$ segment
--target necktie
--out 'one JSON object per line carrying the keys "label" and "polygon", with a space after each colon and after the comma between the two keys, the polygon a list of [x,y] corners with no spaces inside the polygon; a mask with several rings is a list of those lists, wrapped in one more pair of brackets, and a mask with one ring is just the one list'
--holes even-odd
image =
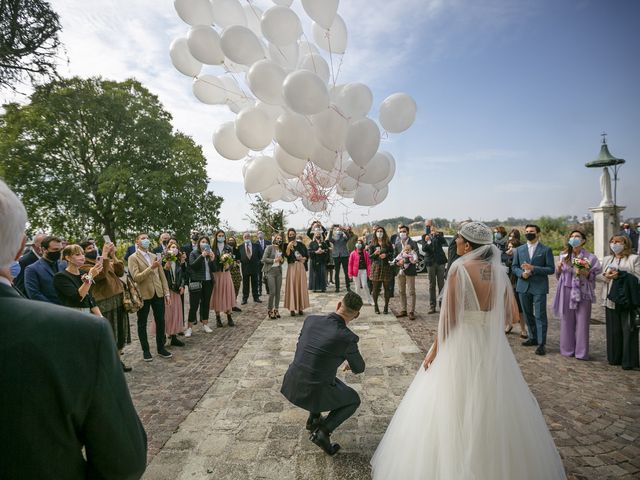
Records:
{"label": "necktie", "polygon": [[246,253],[248,258],[251,258],[252,254],[251,250],[251,246],[248,244],[247,243],[246,249]]}

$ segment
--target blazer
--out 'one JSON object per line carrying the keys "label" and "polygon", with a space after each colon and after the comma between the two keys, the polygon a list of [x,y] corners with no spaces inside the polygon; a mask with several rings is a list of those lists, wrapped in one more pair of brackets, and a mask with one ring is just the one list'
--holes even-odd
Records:
{"label": "blazer", "polygon": [[[270,244],[266,248],[262,258],[263,267],[262,268],[263,275],[267,275],[272,269],[276,269],[273,273],[277,273],[278,268],[281,272],[282,268],[282,264],[276,265],[274,261],[278,250],[278,246]],[[285,258],[284,253],[280,250],[283,259]]]}
{"label": "blazer", "polygon": [[[147,446],[146,435],[132,402],[109,324],[104,319],[64,307],[22,298],[9,286],[0,283],[0,329],[11,334],[0,337],[0,384],[9,387],[0,389],[0,420],[4,439],[0,453],[0,478],[13,479],[67,480],[93,479],[139,479],[145,469]],[[82,447],[86,448],[84,459]]]}
{"label": "blazer", "polygon": [[[350,255],[348,263],[348,275],[353,278],[358,276],[359,268],[359,252],[355,249]],[[363,248],[362,250],[364,255],[367,274],[368,278],[370,274],[371,262],[368,251]]]}
{"label": "blazer", "polygon": [[[205,263],[204,265],[205,257],[201,253],[199,249],[195,248],[190,254],[188,263],[189,279],[190,281],[197,282],[205,281]],[[216,257],[212,260],[207,259],[209,268],[210,278],[213,281],[213,274],[215,270]]]}
{"label": "blazer", "polygon": [[[156,270],[152,269],[150,265],[143,256],[141,251],[138,250],[128,258],[128,268],[131,275],[139,290],[143,300],[147,300],[151,299],[155,296],[162,297],[169,294],[169,289],[166,277],[162,272],[164,267],[161,264]],[[155,254],[150,254],[152,258],[155,257]]]}
{"label": "blazer", "polygon": [[443,247],[447,247],[447,243],[442,234],[439,233],[433,236],[425,234],[422,238],[423,242],[424,261],[426,266],[441,265],[447,264],[447,256],[444,252]]}
{"label": "blazer", "polygon": [[[520,293],[541,294],[547,294],[549,291],[549,283],[548,276],[555,272],[554,256],[550,248],[539,242],[534,253],[534,259],[529,258],[528,244],[526,243],[516,248],[513,253],[512,273],[517,277],[516,288],[516,292]],[[521,267],[522,263],[530,263],[534,267],[531,276],[527,279],[521,278],[524,271]]]}
{"label": "blazer", "polygon": [[171,269],[167,270],[162,267],[167,283],[169,290],[174,292],[179,293],[180,288],[186,286],[186,274],[185,276],[186,267],[178,261],[175,266],[175,272]]}
{"label": "blazer", "polygon": [[351,402],[349,396],[356,392],[337,387],[342,384],[336,377],[336,371],[344,361],[348,362],[352,372],[356,374],[364,372],[365,363],[358,349],[359,337],[348,328],[344,320],[336,312],[328,315],[310,315],[305,320],[298,341],[294,358],[284,377],[281,392],[292,404],[311,412],[319,412],[328,411]]}
{"label": "blazer", "polygon": [[255,243],[258,244],[260,246],[261,256],[263,255],[267,247],[268,246],[272,244],[272,242],[268,240],[263,240],[261,244],[261,241],[259,240]]}
{"label": "blazer", "polygon": [[254,273],[259,271],[261,266],[262,252],[259,244],[255,243],[251,243],[252,254],[251,258],[247,257],[245,245],[243,242],[238,248],[240,255],[240,260],[242,268],[243,273]]}
{"label": "blazer", "polygon": [[28,266],[36,262],[39,258],[31,248],[27,253],[20,257],[19,261],[18,261],[21,269],[19,273],[14,280],[14,284],[16,288],[22,292],[20,293],[26,294],[25,285],[25,271]]}
{"label": "blazer", "polygon": [[59,271],[63,271],[66,267],[66,262],[60,261],[57,262],[57,270],[54,270],[52,263],[42,258],[30,265],[25,270],[25,291],[28,298],[41,301],[57,304],[62,304],[53,285],[53,275]]}

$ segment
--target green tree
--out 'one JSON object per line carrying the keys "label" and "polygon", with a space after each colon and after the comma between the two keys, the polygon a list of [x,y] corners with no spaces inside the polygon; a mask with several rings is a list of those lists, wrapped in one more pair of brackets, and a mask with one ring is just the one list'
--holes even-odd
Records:
{"label": "green tree", "polygon": [[274,209],[270,203],[265,201],[259,196],[255,196],[253,201],[250,202],[251,214],[246,217],[249,221],[256,229],[264,232],[266,238],[270,238],[275,232],[282,232],[284,229],[286,217],[284,210]]}
{"label": "green tree", "polygon": [[58,36],[61,28],[58,15],[52,10],[48,2],[40,0],[0,0],[0,89],[5,88],[15,90],[17,84],[24,83],[27,78],[33,83],[39,80],[57,78],[57,71],[56,66],[59,60],[58,56],[61,45]]}
{"label": "green tree", "polygon": [[21,197],[27,209],[32,227],[47,229],[72,238],[105,233],[113,239],[131,235],[137,231],[169,229],[182,238],[186,238],[191,228],[211,229],[218,224],[219,208],[223,200],[207,190],[206,161],[200,148],[188,137],[172,130],[170,114],[164,109],[157,98],[135,80],[116,82],[95,78],[87,79],[73,78],[56,81],[37,87],[28,105],[7,104],[0,120],[0,174]]}

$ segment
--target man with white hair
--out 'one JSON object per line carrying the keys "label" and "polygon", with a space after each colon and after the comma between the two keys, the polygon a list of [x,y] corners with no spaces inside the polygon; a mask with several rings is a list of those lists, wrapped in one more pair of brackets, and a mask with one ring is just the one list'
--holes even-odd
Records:
{"label": "man with white hair", "polygon": [[9,266],[22,252],[25,242],[26,211],[20,201],[4,182],[0,179],[0,329],[11,334],[0,336],[0,406],[0,422],[3,440],[0,450],[0,474],[1,478],[74,479],[96,478],[113,479],[139,479],[146,467],[146,435],[131,400],[109,324],[103,319],[64,307],[23,298],[11,287]]}

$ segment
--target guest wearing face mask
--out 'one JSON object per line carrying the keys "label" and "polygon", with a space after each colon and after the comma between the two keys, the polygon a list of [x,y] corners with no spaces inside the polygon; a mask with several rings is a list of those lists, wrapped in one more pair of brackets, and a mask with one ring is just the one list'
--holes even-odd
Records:
{"label": "guest wearing face mask", "polygon": [[187,258],[187,260],[189,256],[194,249],[197,249],[198,241],[198,240],[202,235],[198,232],[194,230],[191,233],[190,242],[184,245],[183,245],[181,250],[186,254]]}
{"label": "guest wearing face mask", "polygon": [[54,236],[47,236],[42,240],[41,244],[43,255],[39,260],[26,267],[25,272],[25,290],[27,297],[33,300],[37,300],[57,304],[62,304],[53,285],[53,278],[55,274],[61,271],[66,267],[66,263],[60,260],[62,248],[61,243],[59,238]]}
{"label": "guest wearing face mask", "polygon": [[267,246],[262,258],[263,268],[263,273],[268,285],[268,315],[270,319],[275,319],[281,317],[278,311],[282,282],[282,266],[285,260],[282,243],[282,236],[277,233],[274,237],[273,244]]}
{"label": "guest wearing face mask", "polygon": [[320,221],[316,220],[314,220],[311,224],[306,233],[308,238],[312,241],[317,230],[321,232],[323,240],[326,236],[327,231]]}
{"label": "guest wearing face mask", "polygon": [[147,325],[149,313],[152,308],[156,327],[156,345],[158,355],[163,358],[171,358],[172,354],[165,349],[165,327],[164,323],[165,307],[171,307],[171,298],[170,293],[165,275],[162,271],[162,266],[156,255],[149,251],[150,243],[148,234],[142,233],[136,237],[137,248],[135,253],[128,258],[128,271],[139,289],[143,302],[143,306],[137,313],[137,331],[143,353],[143,360],[149,362],[153,360],[149,346],[147,334]]}
{"label": "guest wearing face mask", "polygon": [[507,248],[507,244],[509,240],[508,235],[506,230],[503,226],[499,226],[494,228],[493,233],[494,240],[494,244],[501,252],[501,260],[504,265],[506,265],[507,259],[505,252]]}
{"label": "guest wearing face mask", "polygon": [[[258,230],[257,235],[257,240],[256,244],[260,247],[259,253],[261,259],[267,246],[271,244],[271,241],[265,239],[264,232]],[[258,275],[259,276],[258,281],[258,295],[262,297],[263,287],[263,274],[262,269],[260,269]],[[268,285],[266,289],[268,295]]]}
{"label": "guest wearing face mask", "polygon": [[[592,303],[596,300],[595,289],[596,276],[602,271],[601,266],[596,256],[585,249],[586,235],[577,229],[570,233],[568,240],[568,245],[560,255],[559,261],[556,266],[557,288],[553,304],[553,311],[556,317],[560,319],[560,352],[563,356],[570,357],[575,356],[576,359],[587,360],[589,356],[589,324],[591,317]],[[578,268],[575,264],[583,264],[584,268]]]}
{"label": "guest wearing face mask", "polygon": [[340,287],[340,270],[343,271],[346,289],[350,291],[350,282],[348,274],[348,265],[349,253],[347,244],[352,234],[339,225],[334,225],[329,233],[328,241],[332,247],[332,255],[335,266],[335,291],[339,293]]}
{"label": "guest wearing face mask", "polygon": [[349,275],[355,285],[356,293],[369,305],[373,305],[373,300],[368,285],[368,279],[370,274],[371,264],[369,253],[365,247],[365,237],[359,237],[356,242],[354,250],[351,253],[349,259]]}
{"label": "guest wearing face mask", "polygon": [[234,289],[234,305],[231,311],[242,312],[241,308],[237,306],[237,299],[242,283],[242,277],[240,263],[240,255],[239,250],[237,246],[236,238],[230,235],[227,238],[227,242],[228,246],[232,249],[235,262],[230,269],[230,273],[232,278]]}
{"label": "guest wearing face mask", "polygon": [[[124,263],[115,256],[115,245],[109,242],[104,244],[102,251],[102,271],[93,277],[93,285],[91,292],[103,317],[109,321],[118,350],[122,358],[125,344],[131,344],[130,324],[128,315],[123,305],[123,284],[120,278],[124,273]],[[98,252],[93,244],[88,242],[83,242],[79,245],[84,249],[85,262],[81,270],[90,271],[97,263]],[[129,373],[132,369],[121,362],[124,371]]]}
{"label": "guest wearing face mask", "polygon": [[609,243],[611,254],[603,259],[603,278],[606,283],[603,293],[603,303],[605,307],[607,346],[607,357],[609,365],[621,365],[623,369],[627,370],[640,367],[639,344],[639,328],[632,326],[630,304],[633,296],[631,292],[634,286],[637,292],[640,277],[640,256],[633,253],[631,242],[629,237],[621,235],[612,236]]}
{"label": "guest wearing face mask", "polygon": [[235,259],[233,250],[226,242],[226,233],[222,230],[216,231],[216,244],[214,248],[216,259],[214,270],[215,287],[211,299],[211,309],[215,310],[216,318],[216,326],[219,328],[223,326],[220,314],[222,312],[226,313],[227,323],[230,327],[235,326],[231,312],[236,300],[232,277],[230,271],[231,266],[235,263]]}
{"label": "guest wearing face mask", "polygon": [[[446,241],[443,234],[432,224],[425,225],[425,233],[422,238],[423,244],[424,260],[429,278],[429,299],[430,307],[427,313],[432,314],[436,312],[436,307],[438,303],[438,297],[442,294],[444,287],[446,265],[448,261],[443,249],[447,247]],[[438,290],[438,295],[436,295],[436,285]]]}
{"label": "guest wearing face mask", "polygon": [[185,266],[181,259],[181,253],[176,240],[172,239],[167,242],[166,247],[162,255],[163,271],[167,281],[171,302],[169,306],[165,307],[165,335],[170,338],[170,346],[183,347],[185,344],[176,336],[184,331],[184,317],[181,298],[183,294],[186,283]]}
{"label": "guest wearing face mask", "polygon": [[383,313],[388,315],[388,306],[390,298],[390,283],[393,276],[393,270],[389,262],[393,257],[393,247],[390,243],[385,230],[383,227],[379,227],[374,231],[375,235],[368,248],[369,255],[372,263],[371,270],[371,280],[373,284],[372,295],[374,303],[374,310],[376,314],[380,314],[378,303],[378,299],[382,286],[384,286],[384,308]]}
{"label": "guest wearing face mask", "polygon": [[250,233],[246,231],[243,235],[243,243],[239,248],[243,281],[242,292],[242,305],[247,304],[250,290],[255,303],[262,303],[259,297],[258,282],[262,256],[258,244],[252,242]]}
{"label": "guest wearing face mask", "polygon": [[[397,281],[400,291],[400,298],[401,310],[397,317],[404,317],[408,315],[410,320],[415,320],[415,307],[416,301],[415,282],[417,274],[417,267],[416,269],[418,245],[408,236],[409,228],[402,224],[399,228],[398,237],[394,247],[395,264],[399,267],[398,270]],[[403,254],[404,250],[409,250],[413,253],[407,259]],[[407,296],[409,300],[407,305]]]}
{"label": "guest wearing face mask", "polygon": [[297,236],[296,231],[291,227],[287,232],[287,242],[285,253],[287,261],[287,269],[285,290],[284,307],[290,311],[291,316],[295,316],[296,312],[300,315],[304,314],[303,310],[310,306],[308,292],[307,280],[305,274],[306,268],[306,262],[308,258],[308,251],[301,238]]}
{"label": "guest wearing face mask", "polygon": [[93,278],[99,274],[102,270],[102,262],[100,261],[86,273],[79,271],[85,261],[84,250],[78,245],[72,244],[64,248],[62,252],[63,260],[67,262],[67,267],[63,270],[55,274],[53,278],[53,284],[62,305],[87,313],[91,313],[99,317],[102,316],[94,298],[90,293],[90,289],[93,283]]}
{"label": "guest wearing face mask", "polygon": [[309,257],[309,288],[315,292],[326,292],[326,266],[329,254],[329,243],[323,240],[321,231],[315,231],[313,238],[308,247]]}
{"label": "guest wearing face mask", "polygon": [[638,239],[639,235],[637,231],[631,227],[630,222],[624,222],[620,231],[618,235],[621,236],[625,236],[630,239],[632,251],[637,253],[638,249]]}
{"label": "guest wearing face mask", "polygon": [[539,355],[546,355],[545,347],[546,343],[548,321],[547,316],[547,296],[549,289],[548,276],[554,273],[555,269],[553,253],[549,247],[544,245],[539,241],[540,229],[537,225],[530,224],[525,227],[526,244],[519,247],[514,251],[512,269],[517,278],[516,289],[519,295],[524,314],[528,325],[529,337],[522,345],[527,346],[537,346],[535,353]]}
{"label": "guest wearing face mask", "polygon": [[154,253],[158,253],[163,254],[165,253],[168,247],[168,244],[171,239],[171,235],[167,232],[162,232],[160,236],[159,237],[159,243],[157,247],[153,250]]}
{"label": "guest wearing face mask", "polygon": [[196,322],[196,315],[200,310],[200,319],[203,325],[203,331],[210,334],[213,330],[209,326],[209,308],[210,300],[213,289],[213,278],[215,255],[211,248],[209,236],[202,236],[198,241],[198,245],[197,249],[192,251],[189,257],[189,274],[190,282],[188,286],[189,290],[189,301],[190,305],[188,319],[188,327],[185,333],[185,337],[191,337],[193,333],[193,327]]}

